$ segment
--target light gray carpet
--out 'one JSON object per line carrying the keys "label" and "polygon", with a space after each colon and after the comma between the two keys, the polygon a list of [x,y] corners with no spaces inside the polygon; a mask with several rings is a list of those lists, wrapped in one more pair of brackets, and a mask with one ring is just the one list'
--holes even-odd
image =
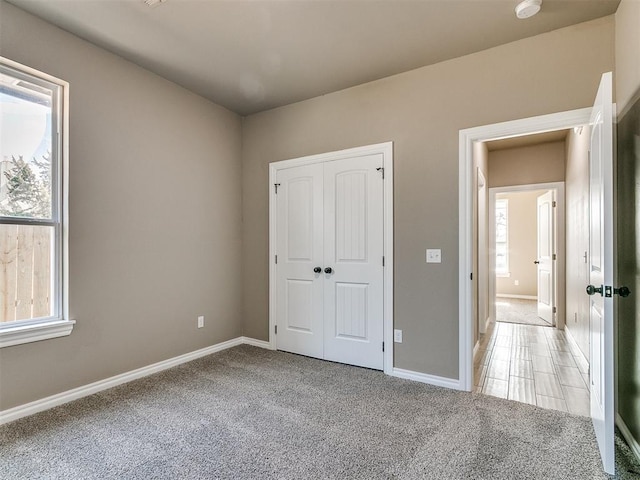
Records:
{"label": "light gray carpet", "polygon": [[537,301],[533,300],[498,297],[496,300],[496,321],[501,322],[514,323],[541,326],[553,326],[541,318],[537,314]]}
{"label": "light gray carpet", "polygon": [[[589,419],[478,394],[460,392],[390,377],[380,372],[341,365],[243,345],[0,427],[0,478],[5,479],[387,479],[604,479]],[[623,448],[619,449],[621,479],[638,478],[626,471],[633,467]]]}

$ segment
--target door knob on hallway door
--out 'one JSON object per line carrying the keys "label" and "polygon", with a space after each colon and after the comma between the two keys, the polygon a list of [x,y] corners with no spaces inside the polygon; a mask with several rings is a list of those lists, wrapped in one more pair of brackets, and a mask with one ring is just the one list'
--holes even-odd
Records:
{"label": "door knob on hallway door", "polygon": [[326,267],[324,270],[324,271],[326,274],[330,274],[334,272],[333,271],[331,267]]}
{"label": "door knob on hallway door", "polygon": [[314,273],[321,273],[322,270],[321,267],[318,266],[313,269]]}
{"label": "door knob on hallway door", "polygon": [[536,259],[533,263],[537,265],[537,264],[541,263],[537,260]]}
{"label": "door knob on hallway door", "polygon": [[591,296],[592,295],[593,295],[596,293],[600,293],[601,297],[603,294],[603,288],[602,286],[597,288],[593,285],[588,285],[586,288],[586,293]]}

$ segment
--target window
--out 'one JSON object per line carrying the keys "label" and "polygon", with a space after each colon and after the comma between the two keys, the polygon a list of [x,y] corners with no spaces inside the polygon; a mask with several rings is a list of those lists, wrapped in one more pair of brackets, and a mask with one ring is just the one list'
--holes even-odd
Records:
{"label": "window", "polygon": [[65,229],[66,207],[66,153],[68,83],[0,57],[0,348],[70,334],[74,323],[66,316],[66,236]]}
{"label": "window", "polygon": [[495,261],[496,271],[496,275],[501,276],[509,276],[508,222],[508,199],[496,199],[495,204],[495,247],[496,257]]}

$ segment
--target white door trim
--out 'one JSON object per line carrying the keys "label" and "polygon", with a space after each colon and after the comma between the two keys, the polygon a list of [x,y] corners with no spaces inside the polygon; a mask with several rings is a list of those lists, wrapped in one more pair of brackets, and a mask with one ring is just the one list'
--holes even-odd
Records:
{"label": "white door trim", "polygon": [[275,266],[276,244],[276,202],[275,185],[278,170],[306,165],[375,154],[383,154],[384,178],[384,244],[383,248],[385,261],[385,266],[383,274],[383,306],[384,365],[384,373],[391,375],[393,371],[393,221],[393,141],[377,144],[274,162],[270,163],[269,170],[269,298],[269,345],[272,350],[276,348],[275,328],[276,322],[276,273]]}
{"label": "white door trim", "polygon": [[[552,182],[546,183],[489,188],[489,252],[491,252],[491,245],[495,245],[495,208],[496,194],[510,192],[520,192],[540,190],[555,190],[557,206],[555,218],[555,242],[557,258],[554,273],[554,294],[557,311],[555,317],[555,327],[560,330],[564,330],[565,322],[565,289],[566,285],[565,270],[565,182]],[[490,318],[495,319],[495,300],[498,296],[496,292],[495,275],[489,275],[489,306]],[[489,253],[489,272],[495,272],[495,256]],[[527,296],[519,295],[499,295],[503,297],[520,298],[527,298]],[[531,298],[537,299],[537,296]]]}
{"label": "white door trim", "polygon": [[575,110],[551,114],[460,130],[459,135],[459,380],[461,389],[471,391],[473,386],[473,331],[472,286],[470,276],[473,271],[472,250],[473,211],[472,206],[473,194],[473,142],[485,141],[570,128],[590,123],[591,108]]}

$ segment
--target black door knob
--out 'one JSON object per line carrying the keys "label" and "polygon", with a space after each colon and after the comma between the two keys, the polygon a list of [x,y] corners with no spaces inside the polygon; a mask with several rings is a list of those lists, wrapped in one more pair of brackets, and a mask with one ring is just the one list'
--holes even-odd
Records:
{"label": "black door knob", "polygon": [[333,271],[331,267],[326,267],[324,270],[325,273],[327,274],[331,274]]}
{"label": "black door knob", "polygon": [[314,273],[321,273],[322,270],[321,267],[318,266],[313,269]]}
{"label": "black door knob", "polygon": [[536,260],[532,263],[537,264],[541,263],[537,260]]}
{"label": "black door knob", "polygon": [[631,293],[628,287],[624,286],[619,288],[614,288],[614,293],[617,294],[622,297],[628,297],[630,294]]}
{"label": "black door knob", "polygon": [[588,285],[586,288],[586,293],[591,296],[592,295],[596,294],[594,293],[599,293],[602,297],[603,291],[603,287],[601,286],[598,288],[592,285]]}

